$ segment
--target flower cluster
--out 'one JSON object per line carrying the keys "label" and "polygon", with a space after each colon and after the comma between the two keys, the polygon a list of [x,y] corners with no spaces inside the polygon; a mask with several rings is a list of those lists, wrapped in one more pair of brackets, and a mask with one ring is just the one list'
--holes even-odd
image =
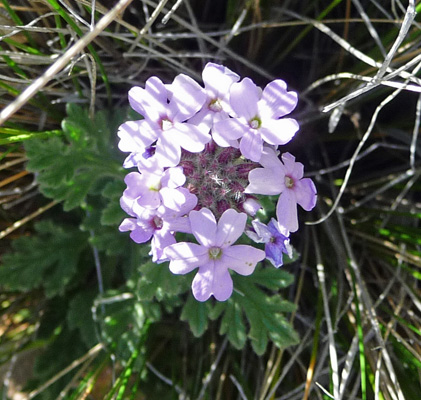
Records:
{"label": "flower cluster", "polygon": [[[131,238],[138,244],[151,240],[151,254],[155,263],[170,261],[169,268],[175,274],[185,274],[199,268],[192,285],[193,294],[197,300],[204,301],[213,296],[220,301],[228,299],[234,289],[229,269],[241,275],[249,275],[254,271],[256,264],[266,258],[276,267],[281,266],[283,254],[291,255],[289,236],[298,229],[297,204],[307,211],[312,209],[316,202],[316,190],[312,180],[303,177],[303,167],[289,152],[278,157],[277,146],[287,144],[299,129],[297,120],[286,117],[297,105],[297,93],[287,90],[286,83],[279,79],[270,82],[263,90],[247,77],[243,79],[226,67],[209,62],[202,72],[204,88],[191,78],[183,74],[178,75],[171,84],[165,84],[156,76],[147,79],[144,87],[133,87],[129,92],[130,106],[144,118],[122,124],[118,131],[120,151],[129,152],[123,167],[138,169],[125,177],[127,187],[121,199],[121,206],[129,216],[120,225],[120,231],[130,231]],[[275,217],[266,225],[256,219],[246,228],[248,216],[254,217],[261,206],[256,195],[279,195]],[[264,251],[250,245],[234,244],[244,233],[257,243],[266,243]],[[177,242],[175,236],[177,232],[192,234],[197,242]]]}

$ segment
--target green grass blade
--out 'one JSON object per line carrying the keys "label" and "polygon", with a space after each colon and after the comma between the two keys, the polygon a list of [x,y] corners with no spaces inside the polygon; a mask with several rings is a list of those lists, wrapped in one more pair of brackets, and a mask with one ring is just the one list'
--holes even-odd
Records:
{"label": "green grass blade", "polygon": [[6,135],[10,135],[9,137],[3,138],[0,137],[0,145],[24,141],[34,138],[45,138],[53,136],[60,135],[63,133],[61,130],[57,130],[38,132],[33,132],[15,129],[9,128],[0,127],[0,134]]}
{"label": "green grass blade", "polygon": [[20,146],[18,145],[14,145],[16,146],[12,146],[5,151],[0,154],[0,162],[4,160],[8,154],[12,153],[17,150],[18,150]]}
{"label": "green grass blade", "polygon": [[[123,399],[124,394],[126,390],[129,379],[135,371],[133,369],[135,361],[138,359],[145,341],[147,337],[147,333],[149,329],[151,323],[150,321],[146,321],[142,329],[142,334],[139,341],[139,344],[132,354],[124,369],[107,395],[103,400],[109,400],[114,399],[119,400]],[[143,368],[145,364],[145,359],[141,363],[141,368]]]}
{"label": "green grass blade", "polygon": [[[23,21],[20,18],[9,4],[7,0],[2,0],[2,4],[3,4],[5,9],[8,13],[13,21],[17,25],[24,25]],[[25,31],[23,31],[23,33],[32,47],[34,48],[36,47],[36,43],[35,42],[29,33]]]}
{"label": "green grass blade", "polygon": [[44,55],[44,54],[35,48],[16,41],[10,38],[4,38],[3,40],[4,42],[13,46],[30,54],[37,55]]}
{"label": "green grass blade", "polygon": [[100,374],[104,368],[110,360],[109,355],[105,355],[103,361],[99,363],[97,367],[84,375],[83,378],[78,386],[71,395],[68,400],[85,399],[91,392]]}
{"label": "green grass blade", "polygon": [[[38,93],[39,100],[35,99],[29,99],[28,103],[40,109],[40,110],[44,111],[48,114],[50,118],[56,121],[61,121],[63,118],[63,114],[56,109],[52,107],[48,101],[43,93]],[[5,83],[0,80],[0,87],[6,90],[10,94],[15,97],[19,96],[21,92],[17,89]]]}
{"label": "green grass blade", "polygon": [[7,55],[3,55],[2,57],[6,63],[16,74],[17,75],[23,78],[28,78],[27,74],[19,67],[15,61],[8,56]]}
{"label": "green grass blade", "polygon": [[[280,55],[276,60],[276,64],[282,61],[290,52],[293,49],[299,44],[304,37],[308,35],[309,32],[313,29],[313,25],[309,25],[299,34],[296,37],[290,44]],[[321,20],[327,15],[337,6],[341,3],[342,3],[342,0],[333,0],[318,16],[316,19]]]}
{"label": "green grass blade", "polygon": [[[46,0],[53,8],[71,27],[81,38],[83,33],[76,23],[73,20],[58,3],[56,0]],[[90,52],[94,58],[97,64],[102,78],[104,82],[109,100],[111,99],[111,91],[109,81],[104,67],[99,57],[92,44],[88,44],[87,47]]]}

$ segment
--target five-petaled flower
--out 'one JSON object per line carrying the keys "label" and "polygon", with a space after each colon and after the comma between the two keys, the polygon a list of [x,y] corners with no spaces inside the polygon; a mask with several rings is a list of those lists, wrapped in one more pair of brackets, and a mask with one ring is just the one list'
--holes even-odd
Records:
{"label": "five-petaled flower", "polygon": [[[231,110],[229,99],[231,85],[241,79],[238,75],[226,67],[213,63],[207,63],[203,71],[202,75],[206,97],[204,105],[201,110],[188,121],[188,122],[201,127],[207,132],[212,129],[214,124],[219,121],[224,120],[229,118],[229,114]],[[223,138],[217,138],[227,146],[231,146],[231,142],[225,142]],[[215,139],[215,132],[213,132],[214,141]]]}
{"label": "five-petaled flower", "polygon": [[167,246],[176,242],[174,235],[175,232],[191,233],[190,223],[186,215],[197,205],[197,197],[184,188],[178,188],[177,197],[172,202],[172,208],[169,208],[162,204],[157,208],[153,209],[140,206],[136,200],[130,200],[123,196],[120,201],[121,207],[133,218],[125,218],[118,228],[122,232],[131,231],[130,236],[133,241],[137,243],[144,243],[152,239],[151,244],[151,254],[154,262],[158,262],[167,261],[163,257],[163,251]]}
{"label": "five-petaled flower", "polygon": [[282,233],[276,220],[272,218],[270,222],[266,225],[262,223],[257,219],[252,221],[253,230],[249,230],[245,232],[251,239],[257,243],[265,243],[265,248],[266,258],[277,268],[283,265],[283,254],[287,254],[289,258],[292,258],[292,248],[290,244],[290,240],[286,231]]}
{"label": "five-petaled flower", "polygon": [[304,168],[303,164],[295,161],[295,157],[288,153],[281,154],[282,162],[278,159],[273,149],[267,147],[264,152],[261,162],[264,168],[257,168],[249,172],[249,178],[250,184],[245,190],[246,193],[250,193],[268,195],[280,195],[277,203],[276,214],[280,228],[290,232],[298,231],[297,203],[306,211],[313,209],[316,203],[317,193],[314,183],[310,178],[303,178]]}
{"label": "five-petaled flower", "polygon": [[154,170],[145,170],[141,172],[131,172],[127,174],[124,181],[127,185],[127,189],[123,192],[123,196],[128,200],[136,200],[139,205],[146,208],[157,209],[161,203],[171,208],[171,203],[173,198],[178,195],[178,188],[184,184],[186,180],[181,167],[173,167],[165,170],[162,168],[157,168]]}
{"label": "five-petaled flower", "polygon": [[[133,109],[143,116],[144,120],[127,122],[121,126],[119,131],[120,141],[119,146],[122,151],[129,151],[131,145],[136,145],[138,153],[144,153],[150,145],[156,141],[156,148],[154,156],[159,160],[161,167],[175,166],[180,162],[181,148],[193,153],[200,152],[204,149],[204,145],[209,142],[211,138],[209,134],[198,127],[186,121],[198,112],[206,101],[206,96],[202,88],[192,79],[186,75],[180,74],[174,80],[169,88],[158,77],[152,77],[147,80],[145,88],[133,87],[129,92],[129,100]],[[132,136],[138,137],[139,135],[143,138],[136,141]]]}
{"label": "five-petaled flower", "polygon": [[164,254],[170,261],[169,269],[176,274],[186,274],[196,268],[200,268],[193,281],[192,287],[194,297],[200,301],[206,301],[212,294],[218,301],[225,301],[231,296],[233,289],[233,283],[228,269],[230,269],[242,275],[250,275],[254,270],[257,263],[265,258],[265,252],[248,245],[234,245],[235,241],[241,236],[244,231],[247,218],[246,214],[237,212],[232,209],[226,210],[217,223],[215,217],[209,209],[203,208],[199,211],[191,211],[189,215],[192,232],[199,244],[184,242],[176,243],[165,248]]}
{"label": "five-petaled flower", "polygon": [[259,162],[262,154],[263,142],[272,145],[282,145],[288,143],[299,129],[297,121],[291,118],[281,118],[288,114],[297,106],[297,93],[286,90],[286,83],[280,79],[270,82],[262,91],[250,78],[244,78],[241,82],[233,83],[230,90],[230,103],[233,110],[233,118],[217,122],[214,127],[214,140],[223,147],[225,143],[218,143],[217,138],[222,137],[230,141],[241,138],[240,143],[240,149],[243,156],[255,162]]}

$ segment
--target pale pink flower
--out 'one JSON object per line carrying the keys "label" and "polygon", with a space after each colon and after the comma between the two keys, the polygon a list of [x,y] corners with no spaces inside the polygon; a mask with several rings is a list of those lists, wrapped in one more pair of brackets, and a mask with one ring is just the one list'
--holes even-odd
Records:
{"label": "pale pink flower", "polygon": [[200,301],[206,301],[212,294],[218,301],[225,301],[231,296],[233,289],[233,283],[228,269],[230,269],[242,275],[250,275],[254,270],[257,263],[265,258],[265,252],[248,245],[234,245],[235,241],[241,236],[244,231],[247,218],[246,214],[237,212],[231,208],[225,211],[217,223],[213,214],[208,208],[203,208],[199,211],[191,211],[189,217],[192,232],[199,244],[184,242],[171,245],[165,248],[164,254],[170,261],[170,271],[176,274],[185,274],[197,268],[199,269],[192,283],[193,296]]}
{"label": "pale pink flower", "polygon": [[271,82],[262,91],[250,78],[244,78],[241,82],[233,83],[230,89],[230,103],[233,110],[233,118],[225,119],[214,124],[213,133],[214,137],[222,137],[228,142],[240,138],[240,150],[244,157],[256,162],[260,161],[264,142],[270,145],[283,145],[289,142],[300,127],[295,119],[282,117],[288,114],[297,106],[297,93],[287,90],[285,81],[279,79]]}
{"label": "pale pink flower", "polygon": [[271,148],[266,148],[261,162],[265,168],[256,168],[249,172],[249,180],[250,184],[245,188],[245,193],[249,193],[267,195],[280,195],[277,203],[276,212],[279,227],[290,232],[298,231],[297,203],[305,210],[309,211],[314,208],[317,198],[317,192],[314,184],[312,180],[308,178],[303,178],[304,170],[303,164],[295,161],[295,157],[288,153],[281,154],[282,162],[273,154],[275,153]]}

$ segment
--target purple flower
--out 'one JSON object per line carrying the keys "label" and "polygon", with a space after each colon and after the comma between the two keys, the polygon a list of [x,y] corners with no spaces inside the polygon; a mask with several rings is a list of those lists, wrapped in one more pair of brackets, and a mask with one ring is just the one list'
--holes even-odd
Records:
{"label": "purple flower", "polygon": [[243,213],[239,213],[232,209],[226,210],[217,223],[213,214],[208,208],[203,208],[199,211],[191,211],[189,215],[192,232],[199,244],[184,242],[176,243],[165,248],[164,254],[170,261],[169,269],[176,274],[186,274],[198,267],[199,269],[192,283],[193,296],[199,301],[206,301],[212,294],[218,301],[225,301],[231,296],[233,289],[233,282],[228,270],[230,269],[242,275],[250,275],[254,270],[257,263],[265,258],[264,251],[245,245],[232,245],[244,232],[247,216]]}
{"label": "purple flower", "polygon": [[290,141],[299,128],[297,120],[289,118],[281,118],[292,111],[297,103],[297,94],[293,92],[287,92],[285,81],[277,79],[271,82],[262,91],[250,78],[244,78],[241,82],[233,83],[230,90],[230,103],[234,112],[233,118],[217,122],[214,126],[213,131],[214,137],[222,137],[228,142],[241,138],[240,149],[244,157],[256,162],[260,161],[263,148],[263,142],[273,145],[283,145]]}
{"label": "purple flower", "polygon": [[122,195],[127,199],[126,202],[130,200],[136,200],[139,206],[153,209],[157,208],[162,204],[170,208],[173,202],[172,198],[178,195],[178,191],[173,191],[184,184],[186,180],[182,167],[174,167],[165,169],[157,167],[155,170],[142,170],[142,172],[132,172],[125,176],[125,182],[128,186]]}
{"label": "purple flower", "polygon": [[146,209],[136,218],[125,218],[119,227],[120,232],[131,231],[130,236],[133,241],[137,243],[144,243],[148,241],[152,238],[151,245],[152,262],[162,262],[167,260],[161,256],[163,256],[163,250],[169,245],[176,243],[174,236],[163,218],[162,209],[158,210]]}
{"label": "purple flower", "polygon": [[191,233],[190,223],[189,219],[185,215],[191,211],[197,204],[197,199],[195,195],[189,193],[187,189],[183,188],[173,189],[178,192],[177,209],[171,209],[162,205],[155,209],[145,208],[141,206],[135,201],[131,201],[126,197],[123,196],[120,201],[121,206],[132,218],[127,218],[123,220],[119,227],[120,232],[130,231],[130,238],[137,243],[144,243],[148,241],[152,238],[151,246],[152,261],[157,262],[162,262],[167,260],[163,255],[163,251],[168,245],[176,243],[174,236],[174,232],[178,232]]}
{"label": "purple flower", "polygon": [[262,204],[261,206],[260,202],[253,198],[249,197],[242,203],[242,208],[247,214],[251,216],[255,216],[257,212],[261,209],[262,209]]}
{"label": "purple flower", "polygon": [[250,184],[245,188],[245,193],[251,193],[267,195],[275,195],[280,194],[277,204],[276,213],[280,229],[292,232],[298,231],[297,204],[307,211],[313,209],[316,203],[317,193],[315,186],[312,180],[308,178],[303,178],[304,168],[303,164],[295,161],[295,157],[288,153],[281,154],[282,162],[277,158],[273,149],[265,148],[261,162],[264,168],[256,168],[249,172],[249,180]]}
{"label": "purple flower", "polygon": [[143,119],[140,121],[127,121],[120,126],[117,133],[120,140],[118,146],[121,151],[126,152],[130,152],[129,156],[125,160],[123,164],[123,168],[129,168],[136,167],[144,158],[144,154],[152,143],[157,140],[156,133],[141,129],[144,123]]}
{"label": "purple flower", "polygon": [[[232,112],[229,100],[229,91],[232,84],[239,81],[240,77],[235,73],[226,67],[213,63],[207,63],[202,73],[202,77],[204,84],[207,98],[202,109],[196,115],[191,118],[188,122],[203,128],[207,133],[212,127],[215,122],[229,118],[229,113]],[[223,138],[217,135],[213,135],[214,140],[219,144],[225,147],[230,146],[232,142],[228,142]]]}
{"label": "purple flower", "polygon": [[144,120],[127,122],[120,127],[119,135],[120,139],[119,148],[124,151],[130,151],[142,154],[156,141],[155,153],[152,157],[156,157],[162,167],[175,166],[180,162],[181,148],[194,153],[202,151],[211,138],[209,134],[193,124],[185,122],[200,110],[206,99],[206,95],[201,87],[192,79],[185,75],[181,74],[176,77],[171,85],[165,85],[158,77],[152,77],[147,80],[144,89],[140,87],[133,87],[129,92],[129,102],[133,109],[144,116]]}
{"label": "purple flower", "polygon": [[289,233],[285,231],[282,233],[276,220],[272,218],[270,222],[266,225],[257,220],[253,220],[252,224],[254,231],[246,231],[246,234],[253,240],[258,243],[265,243],[265,248],[266,258],[277,268],[283,265],[283,254],[287,254],[292,259],[292,248],[290,245]]}

